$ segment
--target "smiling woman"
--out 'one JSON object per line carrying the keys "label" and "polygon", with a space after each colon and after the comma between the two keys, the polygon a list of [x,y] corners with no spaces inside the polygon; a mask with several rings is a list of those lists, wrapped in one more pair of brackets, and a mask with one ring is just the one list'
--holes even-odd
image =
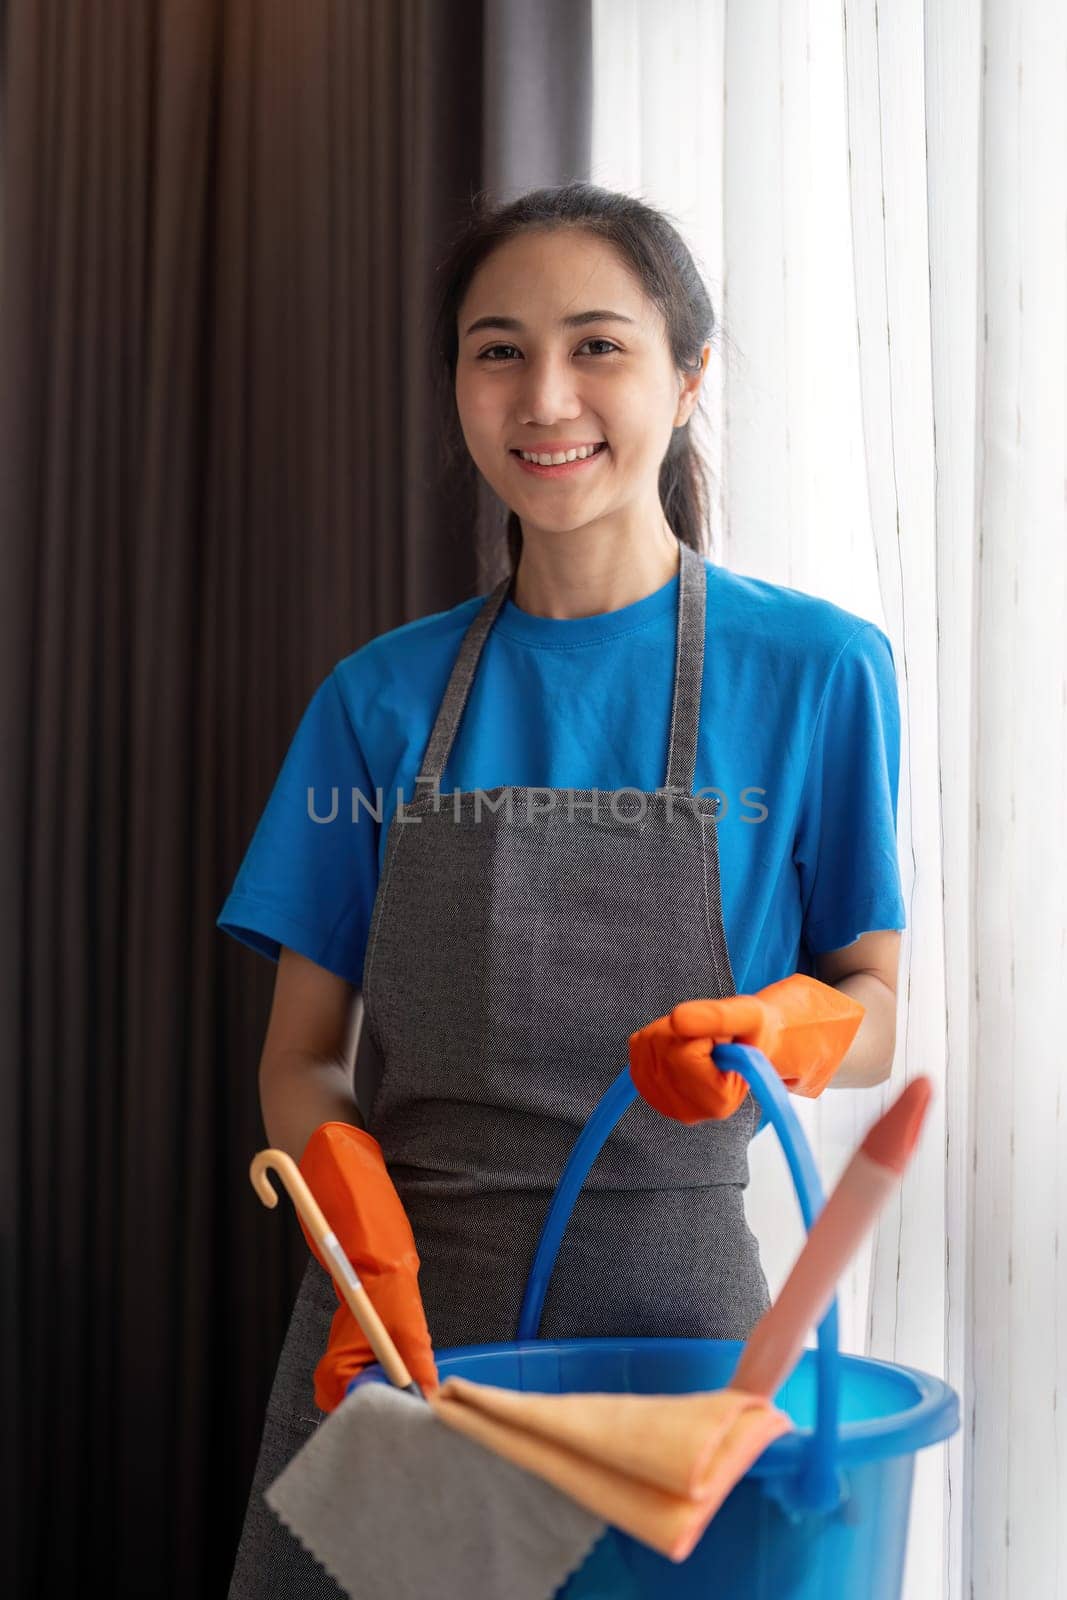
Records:
{"label": "smiling woman", "polygon": [[[695,406],[709,348],[706,344],[689,373],[679,371],[672,356],[666,318],[610,242],[581,227],[529,228],[500,243],[474,272],[456,314],[460,328],[455,369],[455,404],[467,451],[483,476],[519,521],[523,554],[515,591],[517,604],[558,616],[568,591],[581,592],[583,606],[598,612],[622,606],[676,571],[676,539],[661,504],[660,471],[675,432],[684,429]],[[591,307],[573,310],[576,283]],[[507,345],[491,338],[504,330],[511,336]],[[595,453],[578,455],[577,447],[593,444]],[[519,315],[500,307],[522,307]]]}
{"label": "smiling woman", "polygon": [[[535,613],[556,617],[616,610],[677,571],[677,541],[702,550],[707,509],[706,468],[690,436],[689,421],[697,404],[717,325],[710,299],[683,240],[662,214],[626,196],[580,183],[530,193],[498,211],[478,196],[469,227],[453,248],[434,314],[435,377],[444,457],[458,474],[478,471],[508,509],[507,542],[516,578],[515,599]],[[602,446],[589,464],[567,465],[557,459],[583,443]]]}
{"label": "smiling woman", "polygon": [[[380,1296],[408,1365],[433,1383],[433,1348],[511,1340],[553,1187],[595,1106],[627,1060],[639,1096],[598,1156],[572,1214],[541,1314],[541,1337],[651,1336],[745,1339],[770,1301],[758,1245],[742,1205],[758,1108],[745,1082],[711,1064],[716,1041],[757,1040],[791,1092],[814,1098],[842,1071],[856,1084],[877,1081],[892,1041],[887,946],[904,919],[894,841],[899,721],[888,639],[872,624],[816,597],[729,572],[706,558],[701,466],[688,434],[708,359],[715,317],[687,247],[665,217],[632,197],[572,184],[476,214],[441,266],[437,353],[459,470],[479,472],[508,508],[512,571],[490,590],[379,636],[340,662],[312,698],[220,923],[268,955],[283,947],[361,991],[364,1009],[354,1073],[362,1098],[347,1114],[348,1064],[340,1065],[336,1014],[325,1033],[299,1011],[279,1069],[263,1076],[270,1126],[304,1148],[299,1165],[312,1191],[327,1194],[337,1239]],[[374,1353],[311,1259],[280,1359],[252,1496],[269,1484]],[[290,1535],[249,1515],[233,1597],[311,1590]],[[389,797],[381,817],[339,830],[306,817],[308,788],[327,782]]]}

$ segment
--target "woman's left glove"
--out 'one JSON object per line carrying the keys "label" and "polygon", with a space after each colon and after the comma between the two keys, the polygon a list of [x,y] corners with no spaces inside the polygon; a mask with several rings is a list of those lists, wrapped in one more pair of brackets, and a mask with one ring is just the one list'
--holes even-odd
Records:
{"label": "woman's left glove", "polygon": [[764,988],[755,994],[686,1002],[629,1036],[630,1073],[641,1096],[661,1113],[685,1124],[728,1118],[741,1106],[749,1087],[739,1072],[721,1072],[709,1056],[714,1044],[737,1042],[761,1049],[791,1092],[812,1098],[821,1094],[843,1061],[865,1014],[865,1007],[848,994],[799,972]]}

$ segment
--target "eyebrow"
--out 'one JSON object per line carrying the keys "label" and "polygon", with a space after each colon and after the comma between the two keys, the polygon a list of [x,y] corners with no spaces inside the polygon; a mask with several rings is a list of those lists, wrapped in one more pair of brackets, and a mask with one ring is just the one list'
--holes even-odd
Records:
{"label": "eyebrow", "polygon": [[[613,321],[634,324],[635,319],[610,310],[594,309],[573,314],[560,320],[559,326],[566,328],[583,326],[590,323],[604,321]],[[524,326],[518,318],[496,315],[487,315],[477,319],[467,328],[465,337],[476,331],[487,328],[498,328],[511,331],[523,332]]]}

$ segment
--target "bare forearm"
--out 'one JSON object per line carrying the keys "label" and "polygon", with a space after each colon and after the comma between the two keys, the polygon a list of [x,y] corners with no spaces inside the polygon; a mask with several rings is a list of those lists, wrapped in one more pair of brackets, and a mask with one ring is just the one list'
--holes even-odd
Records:
{"label": "bare forearm", "polygon": [[829,1088],[857,1088],[874,1086],[890,1078],[895,1047],[897,997],[885,982],[873,973],[857,972],[840,979],[833,987],[859,1001],[867,1009],[855,1037],[839,1068],[830,1081]]}
{"label": "bare forearm", "polygon": [[325,1121],[344,1121],[361,1128],[365,1126],[354,1097],[350,1074],[344,1065],[336,1061],[323,1059],[301,1052],[263,1059],[260,1067],[259,1082],[261,1109],[268,1142],[272,1148],[282,1149],[298,1163],[313,1132]]}

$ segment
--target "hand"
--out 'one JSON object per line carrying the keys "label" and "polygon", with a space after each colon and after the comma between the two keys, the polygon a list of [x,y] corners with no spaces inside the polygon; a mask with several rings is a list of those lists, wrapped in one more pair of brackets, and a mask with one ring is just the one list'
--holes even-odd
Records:
{"label": "hand", "polygon": [[[380,1145],[366,1130],[340,1121],[324,1123],[312,1133],[298,1166],[416,1382],[426,1394],[437,1388],[439,1381],[417,1280],[420,1263],[410,1222],[386,1168]],[[315,1370],[315,1401],[320,1410],[332,1411],[343,1397],[349,1380],[378,1359],[335,1283],[338,1302],[327,1347]],[[329,1265],[298,1213],[301,1229],[314,1257],[329,1271]]]}
{"label": "hand", "polygon": [[687,1124],[728,1118],[740,1107],[749,1086],[738,1072],[721,1072],[709,1056],[714,1044],[735,1042],[756,1047],[769,1059],[789,1091],[811,1098],[819,1096],[843,1060],[865,1014],[865,1006],[847,994],[806,975],[797,973],[749,995],[687,1001],[629,1037],[630,1074],[643,1097],[663,1114]]}
{"label": "hand", "polygon": [[[426,1396],[438,1388],[439,1380],[414,1276],[395,1273],[377,1277],[357,1268],[363,1285],[376,1309],[389,1330],[414,1379]],[[315,1402],[320,1410],[330,1412],[341,1402],[352,1378],[378,1360],[347,1302],[341,1302],[334,1314],[326,1350],[315,1368]]]}

